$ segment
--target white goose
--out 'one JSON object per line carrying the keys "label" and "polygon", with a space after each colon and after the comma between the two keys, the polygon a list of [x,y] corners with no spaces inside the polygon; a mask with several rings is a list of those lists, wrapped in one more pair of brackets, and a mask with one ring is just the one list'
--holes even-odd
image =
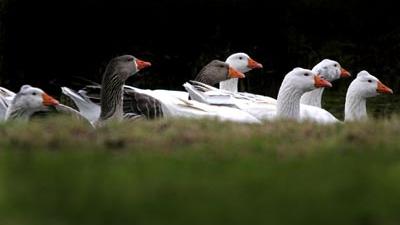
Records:
{"label": "white goose", "polygon": [[295,68],[290,72],[286,75],[283,81],[279,90],[277,101],[277,108],[275,117],[289,119],[300,120],[300,99],[303,94],[309,91],[311,91],[317,88],[331,87],[332,86],[329,81],[325,80],[315,73],[310,70],[305,69],[301,68]]}
{"label": "white goose", "polygon": [[[184,85],[187,90],[191,93],[196,93],[196,95],[193,94],[194,97],[201,94],[203,92],[215,92],[220,91],[221,94],[231,95],[231,99],[226,104],[233,107],[238,108],[249,113],[259,119],[264,120],[268,120],[275,119],[277,115],[278,107],[278,101],[276,100],[272,101],[268,99],[264,100],[262,97],[258,98],[258,97],[251,98],[250,95],[243,95],[239,92],[240,93],[234,93],[227,91],[219,90],[215,88],[208,85],[196,82],[191,82]],[[310,120],[316,122],[322,123],[326,123],[337,122],[338,120],[325,110],[313,106],[301,105],[299,104],[299,108],[300,114],[299,118],[302,120]],[[310,71],[304,69],[296,68],[287,75],[300,73],[303,71]],[[286,84],[281,87],[280,91],[282,90],[290,86]],[[310,76],[314,76],[316,74],[307,72]],[[300,101],[301,94],[298,100]],[[286,93],[281,91],[280,93]],[[302,94],[307,91],[303,91]]]}
{"label": "white goose", "polygon": [[42,111],[48,111],[48,106],[55,106],[59,104],[57,100],[48,95],[42,90],[38,88],[35,88],[29,85],[23,85],[20,90],[13,98],[10,104],[7,109],[5,116],[5,120],[17,119],[24,120],[28,120],[34,113]]}
{"label": "white goose", "polygon": [[[342,68],[340,64],[336,61],[328,59],[324,59],[319,63],[317,65],[313,67],[312,71],[315,73],[319,74],[325,79],[331,82],[339,79],[340,78],[350,77],[351,75],[346,69]],[[306,93],[301,97],[301,104],[309,105],[314,106],[321,108],[321,101],[324,88],[320,88]]]}
{"label": "white goose", "polygon": [[[258,69],[263,68],[263,65],[259,63],[254,60],[248,55],[245,53],[236,53],[231,55],[224,61],[237,70],[243,73],[246,73],[253,69]],[[227,80],[219,82],[219,88],[222,90],[226,90],[234,93],[238,92],[238,78],[232,78]]]}
{"label": "white goose", "polygon": [[361,71],[357,76],[357,78],[353,80],[349,87],[346,95],[345,110],[345,121],[350,121],[365,120],[367,117],[366,102],[367,98],[374,97],[380,94],[393,94],[393,90],[388,87],[382,83],[374,76],[370,74],[366,71]]}
{"label": "white goose", "polygon": [[77,119],[86,121],[86,119],[77,111],[69,107],[59,103],[57,100],[48,95],[42,90],[40,88],[36,88],[29,85],[24,85],[17,94],[4,88],[0,88],[0,100],[1,110],[1,114],[0,121],[4,120],[15,119],[27,120],[31,117],[36,113],[41,112],[47,112],[51,111],[71,115]]}
{"label": "white goose", "polygon": [[[213,93],[215,96],[218,92],[222,95],[231,95],[231,98],[227,105],[233,105],[238,108],[249,113],[257,118],[261,120],[267,120],[275,118],[277,101],[270,97],[253,94],[249,93],[237,92],[232,92],[228,90],[219,90],[213,87],[195,82],[190,83],[185,83],[184,85],[187,90],[191,90],[192,93],[196,93],[196,95],[207,94],[209,92]],[[307,120],[319,123],[331,123],[340,122],[332,114],[325,110],[319,107],[307,105],[302,104],[300,108],[300,116],[302,120]],[[324,64],[330,64],[322,66],[328,68],[323,70],[325,76],[334,77],[336,76],[337,70],[333,62],[332,64],[328,63],[330,61],[326,61],[320,64],[320,66]],[[318,66],[314,68],[318,68]]]}

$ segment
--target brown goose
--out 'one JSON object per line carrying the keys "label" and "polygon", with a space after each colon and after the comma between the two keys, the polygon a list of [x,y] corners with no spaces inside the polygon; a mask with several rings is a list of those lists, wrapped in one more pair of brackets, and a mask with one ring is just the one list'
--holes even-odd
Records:
{"label": "brown goose", "polygon": [[107,120],[112,119],[122,120],[124,116],[123,107],[123,87],[127,79],[131,76],[135,74],[140,70],[152,65],[148,62],[142,61],[130,55],[125,55],[119,57],[113,58],[109,63],[107,67],[103,76],[102,83],[102,88],[100,94],[100,102],[101,108],[99,121],[103,121]]}
{"label": "brown goose", "polygon": [[125,55],[117,57],[110,60],[103,75],[101,87],[95,87],[98,92],[97,97],[98,104],[93,103],[84,91],[76,92],[66,87],[61,87],[64,94],[71,98],[79,109],[80,113],[92,123],[101,123],[107,120],[121,120],[125,117],[129,116],[130,117],[136,115],[128,114],[124,114],[123,107],[124,85],[126,80],[142,69],[149,67],[151,63],[140,60],[130,55]]}

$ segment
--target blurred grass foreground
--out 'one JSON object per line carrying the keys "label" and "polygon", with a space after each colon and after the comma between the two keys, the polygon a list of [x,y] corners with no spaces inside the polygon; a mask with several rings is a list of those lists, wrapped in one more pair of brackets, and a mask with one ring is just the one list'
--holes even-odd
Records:
{"label": "blurred grass foreground", "polygon": [[327,126],[304,123],[279,122],[251,125],[195,120],[168,120],[128,122],[123,124],[114,124],[94,130],[81,123],[61,118],[39,119],[28,123],[12,122],[0,124],[0,225],[75,225],[180,224],[184,225],[241,224],[323,225],[372,224],[400,224],[400,119],[396,118]]}

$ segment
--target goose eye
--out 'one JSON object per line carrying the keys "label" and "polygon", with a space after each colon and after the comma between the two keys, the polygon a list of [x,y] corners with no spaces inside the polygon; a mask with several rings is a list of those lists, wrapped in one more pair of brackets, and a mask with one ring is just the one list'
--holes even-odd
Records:
{"label": "goose eye", "polygon": [[338,65],[339,64],[334,64],[334,67],[337,67]]}
{"label": "goose eye", "polygon": [[239,57],[240,60],[244,59],[242,58],[244,57]]}
{"label": "goose eye", "polygon": [[304,73],[304,76],[309,76],[309,73]]}
{"label": "goose eye", "polygon": [[371,81],[373,80],[368,80],[369,83],[373,82]]}
{"label": "goose eye", "polygon": [[33,92],[32,95],[36,96],[38,94],[35,92]]}
{"label": "goose eye", "polygon": [[128,60],[129,62],[134,60],[132,59],[134,58],[128,58],[127,62]]}

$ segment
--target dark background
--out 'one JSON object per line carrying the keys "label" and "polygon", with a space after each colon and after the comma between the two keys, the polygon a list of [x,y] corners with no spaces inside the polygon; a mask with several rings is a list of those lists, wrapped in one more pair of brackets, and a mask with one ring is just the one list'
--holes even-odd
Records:
{"label": "dark background", "polygon": [[[232,53],[240,51],[245,52],[264,65],[264,69],[251,72],[247,78],[241,82],[241,90],[274,96],[276,96],[282,78],[288,71],[297,66],[310,68],[324,58],[330,58],[338,61],[355,75],[359,70],[366,69],[397,91],[399,84],[398,74],[400,70],[400,15],[394,5],[389,1],[384,0],[374,3],[352,0],[329,1],[325,0],[276,1],[236,0],[194,0],[188,1],[148,0],[144,1],[108,0],[37,0],[1,0],[1,66],[0,85],[15,91],[23,84],[28,83],[42,88],[53,94],[59,93],[59,86],[64,85],[78,88],[86,84],[80,77],[99,82],[104,68],[110,58],[123,54],[130,54],[153,63],[153,68],[141,72],[141,76],[129,79],[128,83],[144,88],[182,89],[183,82],[194,77],[197,71],[211,59],[224,59]],[[351,79],[334,83],[337,90],[345,90]]]}

